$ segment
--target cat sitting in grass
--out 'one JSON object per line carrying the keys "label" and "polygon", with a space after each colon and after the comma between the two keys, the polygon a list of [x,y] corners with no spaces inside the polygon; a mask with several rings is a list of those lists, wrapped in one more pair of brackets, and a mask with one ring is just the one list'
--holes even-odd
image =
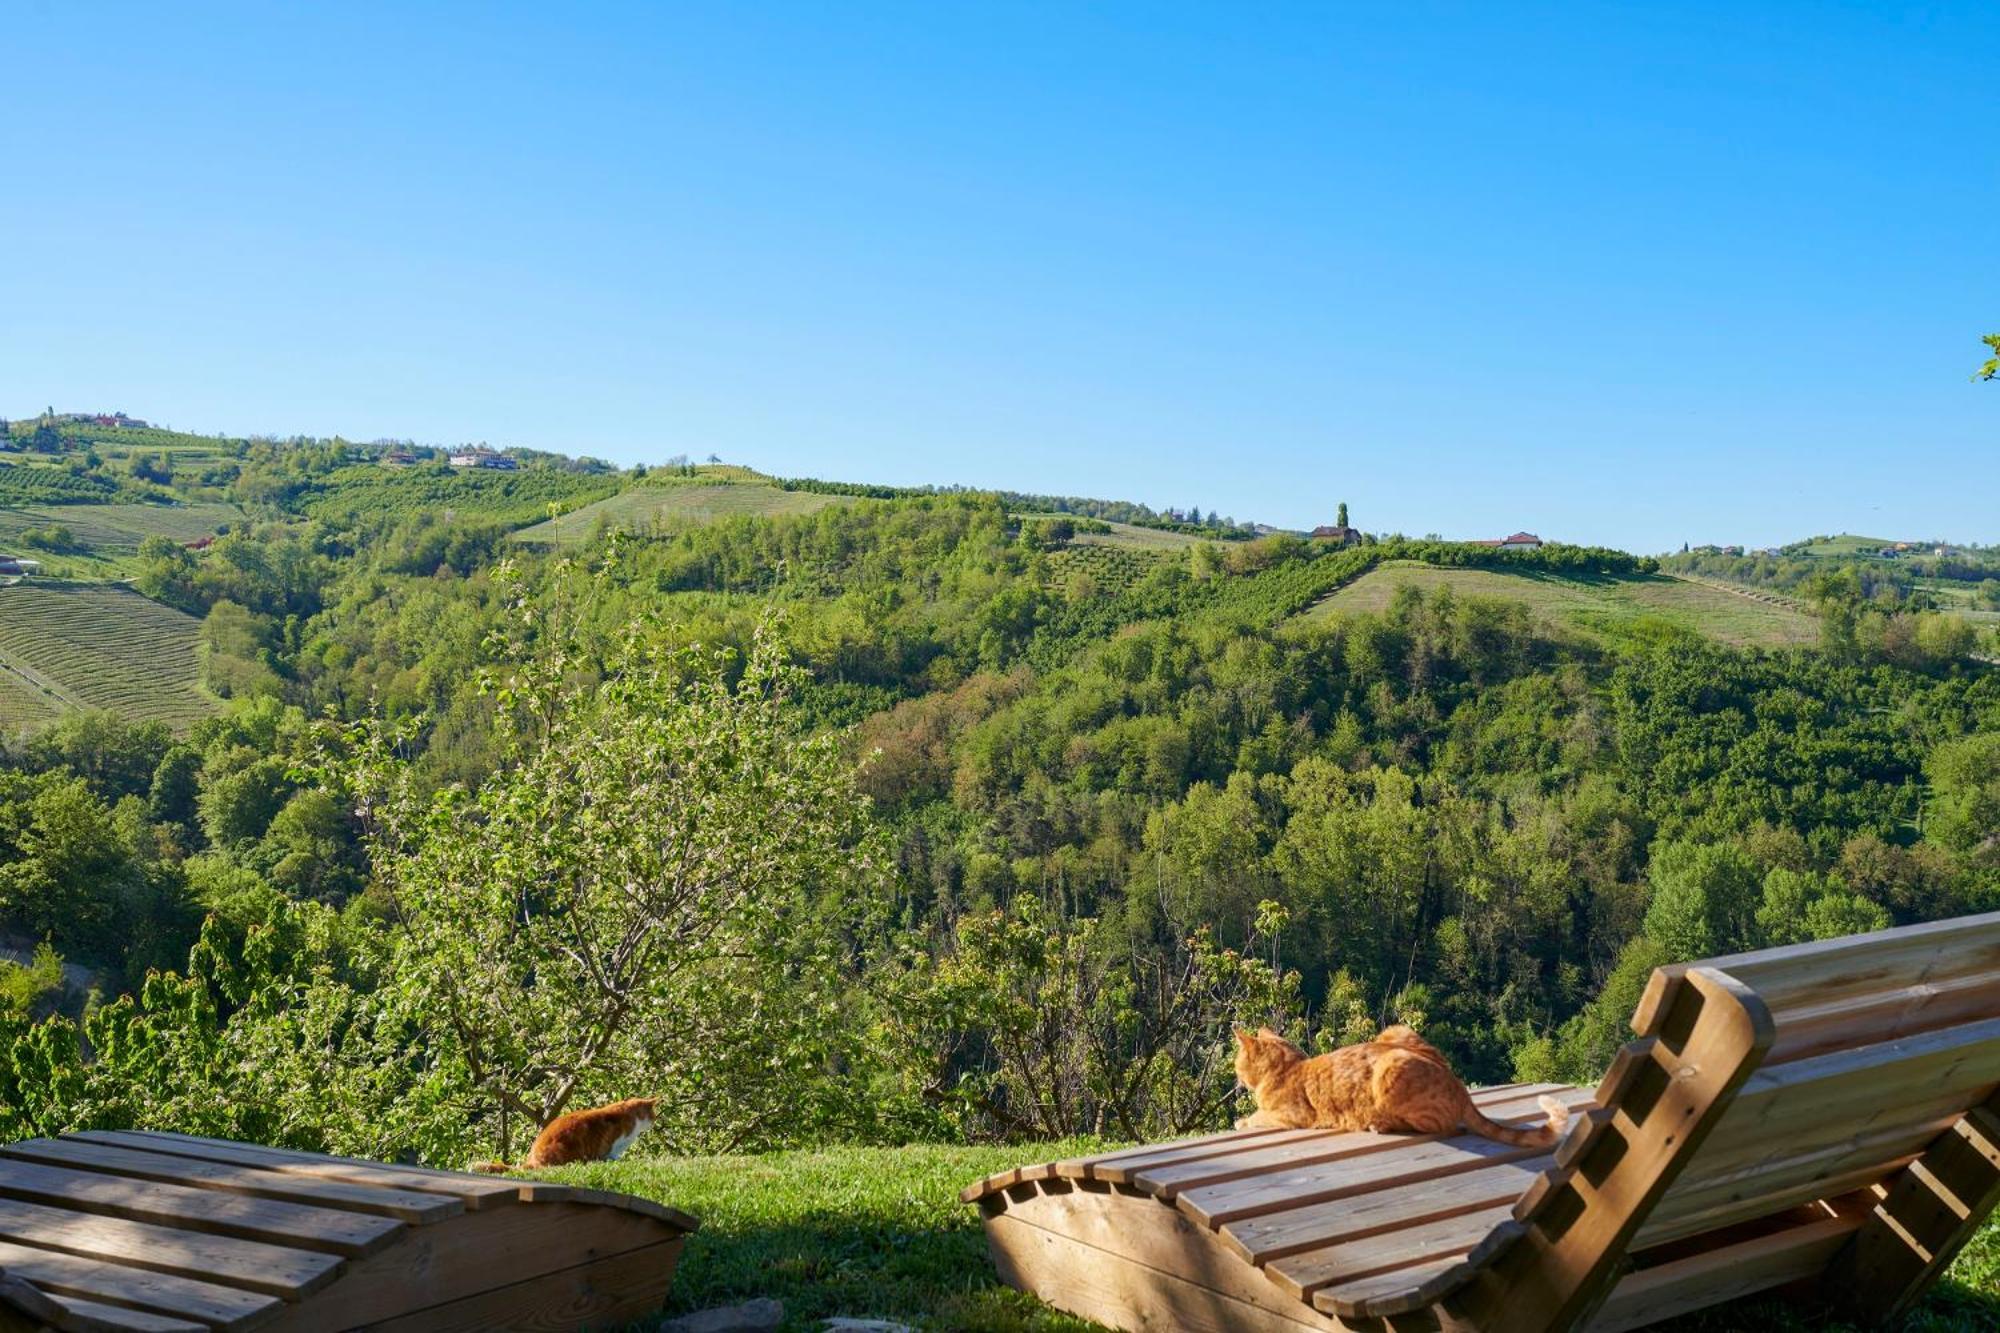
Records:
{"label": "cat sitting in grass", "polygon": [[1549,1096],[1537,1099],[1548,1119],[1544,1126],[1520,1127],[1494,1122],[1473,1105],[1467,1088],[1452,1071],[1444,1056],[1404,1024],[1385,1028],[1375,1038],[1310,1058],[1297,1046],[1267,1028],[1253,1032],[1237,1028],[1236,1075],[1257,1099],[1258,1112],[1237,1121],[1237,1128],[1307,1128],[1443,1135],[1464,1130],[1512,1146],[1547,1147],[1559,1142],[1568,1122],[1569,1110]]}
{"label": "cat sitting in grass", "polygon": [[[518,1169],[538,1169],[575,1163],[617,1159],[653,1124],[657,1098],[633,1098],[560,1116],[541,1130],[527,1155],[517,1164]],[[516,1169],[498,1161],[474,1164],[471,1170],[495,1174]]]}

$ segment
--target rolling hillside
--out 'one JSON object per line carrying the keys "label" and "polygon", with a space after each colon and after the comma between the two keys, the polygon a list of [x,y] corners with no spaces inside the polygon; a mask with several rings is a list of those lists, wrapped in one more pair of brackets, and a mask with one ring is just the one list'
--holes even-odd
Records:
{"label": "rolling hillside", "polygon": [[764,517],[812,512],[835,503],[866,503],[846,496],[786,490],[746,472],[741,480],[715,481],[704,478],[644,480],[608,497],[514,533],[515,540],[546,545],[571,545],[589,540],[601,524],[619,531],[647,531],[657,526],[685,522],[703,522],[742,515]]}
{"label": "rolling hillside", "polygon": [[197,683],[196,639],[200,621],[116,585],[26,582],[0,588],[0,732],[17,732],[47,721],[69,708],[105,708],[135,719],[157,719],[181,731],[217,707]]}
{"label": "rolling hillside", "polygon": [[1660,625],[1692,631],[1733,646],[1778,648],[1808,645],[1818,640],[1818,622],[1792,607],[1720,587],[1669,576],[1622,578],[1562,576],[1540,572],[1437,567],[1396,560],[1375,569],[1322,600],[1304,615],[1314,617],[1384,609],[1401,586],[1415,586],[1427,592],[1448,587],[1455,595],[1499,598],[1522,602],[1551,622],[1602,640],[1644,633],[1649,626]]}

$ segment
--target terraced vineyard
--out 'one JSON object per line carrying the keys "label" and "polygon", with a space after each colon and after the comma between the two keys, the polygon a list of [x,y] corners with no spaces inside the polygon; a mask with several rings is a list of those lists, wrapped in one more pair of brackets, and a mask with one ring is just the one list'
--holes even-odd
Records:
{"label": "terraced vineyard", "polygon": [[0,550],[13,550],[21,532],[57,524],[69,529],[77,544],[99,554],[134,554],[145,537],[157,533],[177,542],[190,542],[216,533],[242,515],[236,505],[202,503],[181,505],[112,504],[0,507]]}
{"label": "terraced vineyard", "polygon": [[1676,577],[1563,576],[1539,571],[1506,571],[1470,568],[1443,568],[1406,561],[1390,561],[1339,589],[1304,614],[1316,617],[1386,609],[1399,587],[1414,586],[1428,592],[1448,588],[1454,595],[1498,598],[1521,602],[1547,620],[1603,640],[1645,633],[1651,625],[1689,630],[1731,645],[1776,648],[1803,646],[1818,640],[1818,622],[1791,606]]}
{"label": "terraced vineyard", "polygon": [[515,532],[515,540],[548,545],[573,545],[590,540],[602,525],[616,531],[641,532],[685,522],[702,523],[739,515],[763,517],[809,513],[835,503],[869,503],[850,497],[801,491],[788,491],[762,481],[661,480],[641,481],[612,496]]}
{"label": "terraced vineyard", "polygon": [[117,585],[28,582],[0,587],[0,733],[31,729],[69,708],[104,708],[134,719],[163,721],[180,731],[215,710],[216,704],[198,685],[196,642],[200,621]]}
{"label": "terraced vineyard", "polygon": [[1093,543],[1066,546],[1049,553],[1046,558],[1047,586],[1064,590],[1072,599],[1125,592],[1156,568],[1161,558],[1157,550],[1114,544]]}

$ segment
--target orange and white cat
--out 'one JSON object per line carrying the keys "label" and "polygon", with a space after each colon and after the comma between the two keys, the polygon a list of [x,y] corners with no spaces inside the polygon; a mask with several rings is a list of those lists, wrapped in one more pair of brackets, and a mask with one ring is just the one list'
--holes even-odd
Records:
{"label": "orange and white cat", "polygon": [[[656,1098],[633,1098],[560,1116],[543,1128],[526,1156],[516,1165],[521,1169],[534,1169],[601,1160],[616,1160],[654,1123]],[[502,1162],[476,1164],[472,1169],[493,1174],[512,1169]]]}
{"label": "orange and white cat", "polygon": [[1384,1028],[1374,1039],[1308,1058],[1300,1048],[1267,1028],[1253,1032],[1236,1029],[1238,1048],[1235,1065],[1239,1080],[1255,1095],[1259,1111],[1236,1122],[1238,1128],[1314,1128],[1445,1135],[1463,1129],[1504,1144],[1542,1148],[1559,1142],[1568,1122],[1569,1110],[1549,1096],[1537,1099],[1548,1119],[1544,1126],[1520,1127],[1492,1121],[1479,1110],[1443,1055],[1405,1025]]}

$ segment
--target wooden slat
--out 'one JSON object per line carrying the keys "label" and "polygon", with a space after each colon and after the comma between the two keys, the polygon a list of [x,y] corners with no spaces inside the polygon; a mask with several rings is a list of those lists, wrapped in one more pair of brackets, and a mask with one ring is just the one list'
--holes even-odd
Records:
{"label": "wooden slat", "polygon": [[1985,1106],[1975,1108],[1931,1145],[1918,1160],[1890,1182],[1881,1199],[1836,1263],[1836,1292],[1868,1322],[1889,1325],[1899,1322],[1929,1284],[1937,1279],[2000,1202],[2000,1094]]}
{"label": "wooden slat", "polygon": [[1303,1300],[1321,1288],[1421,1266],[1440,1258],[1465,1255],[1502,1224],[1511,1222],[1511,1200],[1500,1204],[1354,1240],[1303,1251],[1264,1265],[1264,1272],[1286,1292]]}
{"label": "wooden slat", "polygon": [[1990,913],[1707,960],[1703,966],[1726,972],[1754,990],[1781,1023],[1793,1009],[1816,1007],[1850,997],[2000,970],[2000,913]]}
{"label": "wooden slat", "polygon": [[1260,1215],[1225,1224],[1220,1233],[1223,1242],[1248,1262],[1266,1264],[1291,1254],[1349,1241],[1499,1205],[1511,1205],[1536,1178],[1542,1157],[1515,1163],[1506,1163],[1328,1202]]}
{"label": "wooden slat", "polygon": [[369,1253],[387,1242],[404,1225],[391,1218],[48,1166],[26,1161],[0,1159],[0,1197],[169,1226],[351,1256]]}
{"label": "wooden slat", "polygon": [[[1273,1146],[1250,1144],[1241,1151],[1189,1160],[1178,1160],[1131,1172],[1125,1181],[1171,1202],[1182,1191],[1247,1179],[1258,1175],[1336,1161],[1382,1151],[1403,1151],[1414,1145],[1457,1136],[1425,1135],[1355,1131],[1284,1142]],[[1591,1092],[1568,1085],[1536,1085],[1488,1099],[1481,1111],[1504,1121],[1532,1113],[1539,1116],[1538,1097],[1549,1094],[1573,1108],[1590,1105]]]}
{"label": "wooden slat", "polygon": [[142,1131],[84,1131],[64,1138],[166,1154],[188,1159],[254,1167],[281,1173],[458,1198],[470,1209],[518,1202],[518,1187],[502,1178],[470,1174],[457,1174],[303,1155],[253,1146]]}
{"label": "wooden slat", "polygon": [[1344,1310],[1354,1317],[1365,1317],[1364,1312],[1370,1302],[1384,1297],[1398,1299],[1440,1279],[1453,1275],[1466,1266],[1462,1255],[1452,1255],[1428,1260],[1420,1264],[1324,1287],[1314,1294],[1313,1303],[1324,1314],[1339,1316]]}
{"label": "wooden slat", "polygon": [[261,1155],[304,1163],[332,1163],[375,1171],[393,1172],[402,1175],[422,1175],[449,1181],[469,1181],[475,1183],[490,1183],[491,1178],[483,1174],[396,1162],[391,1162],[252,1143],[246,1141],[152,1130],[134,1130],[130,1132],[181,1143],[240,1149],[253,1149]]}
{"label": "wooden slat", "polygon": [[63,1311],[63,1333],[207,1333],[208,1325],[172,1317],[146,1313],[73,1297],[54,1296],[49,1299]]}
{"label": "wooden slat", "polygon": [[1250,1151],[1262,1151],[1276,1146],[1297,1144],[1318,1145],[1343,1136],[1339,1131],[1319,1129],[1291,1129],[1270,1131],[1254,1131],[1259,1137],[1246,1140],[1232,1135],[1233,1141],[1219,1138],[1195,1148],[1175,1147],[1149,1153],[1135,1153],[1108,1160],[1086,1160],[1073,1166],[1069,1163],[1057,1163],[1054,1175],[1064,1178],[1086,1179],[1118,1184],[1133,1183],[1140,1173],[1152,1168],[1198,1161],[1208,1162]]}
{"label": "wooden slat", "polygon": [[338,1256],[228,1237],[9,1200],[0,1200],[0,1240],[69,1253],[101,1261],[193,1278],[210,1279],[243,1288],[293,1300],[330,1282],[344,1261]]}
{"label": "wooden slat", "polygon": [[353,1185],[293,1174],[207,1162],[146,1151],[110,1147],[73,1138],[29,1140],[0,1147],[0,1158],[33,1161],[114,1175],[375,1214],[413,1223],[434,1222],[464,1211],[463,1201],[445,1196]]}
{"label": "wooden slat", "polygon": [[277,1316],[285,1307],[277,1297],[229,1286],[83,1258],[59,1252],[0,1242],[0,1267],[53,1296],[74,1296],[181,1318],[227,1330],[248,1330]]}
{"label": "wooden slat", "polygon": [[1809,1160],[1744,1183],[1725,1182],[1714,1188],[1663,1200],[1634,1239],[1635,1248],[1663,1244],[1762,1216],[1811,1201],[1832,1198],[1872,1186],[1889,1178],[1916,1157],[1914,1148],[1907,1154],[1887,1161],[1867,1160],[1858,1166]]}
{"label": "wooden slat", "polygon": [[1514,1210],[1527,1230],[1517,1243],[1494,1253],[1492,1271],[1458,1298],[1469,1307],[1465,1313],[1490,1333],[1527,1333],[1584,1322],[1607,1297],[1633,1237],[1681,1171],[1700,1153],[1719,1117],[1752,1073],[1775,1036],[1775,1024],[1756,994],[1727,974],[1700,967],[1689,969],[1667,989],[1665,1003],[1650,1013],[1654,1043],[1645,1054],[1650,1067],[1634,1075],[1609,1124],[1594,1126],[1593,1138],[1556,1179],[1537,1184]]}
{"label": "wooden slat", "polygon": [[1854,1046],[1876,1044],[1930,1030],[2000,1016],[2000,971],[1985,971],[1881,991],[1837,998],[1822,1004],[1792,1009],[1780,1022],[1778,1036],[1764,1063],[1766,1068]]}
{"label": "wooden slat", "polygon": [[1448,1140],[1423,1142],[1392,1152],[1379,1153],[1182,1192],[1175,1201],[1182,1213],[1213,1228],[1246,1218],[1334,1200],[1395,1185],[1408,1184],[1504,1162],[1519,1161],[1547,1153],[1545,1149],[1514,1147],[1466,1135]]}
{"label": "wooden slat", "polygon": [[1128,1159],[1159,1154],[1196,1154],[1208,1149],[1228,1151],[1245,1142],[1264,1139],[1280,1133],[1297,1134],[1301,1131],[1257,1130],[1232,1130],[1151,1145],[1138,1145],[1104,1153],[1024,1166],[993,1174],[967,1185],[959,1194],[960,1202],[971,1203],[1024,1182],[1053,1178],[1090,1179],[1094,1167],[1124,1162]]}
{"label": "wooden slat", "polygon": [[1802,1226],[1705,1251],[1631,1273],[1622,1278],[1598,1314],[1585,1326],[1588,1333],[1624,1333],[1680,1315],[1819,1275],[1863,1220],[1859,1215],[1826,1217]]}
{"label": "wooden slat", "polygon": [[2000,1084],[2000,1016],[1867,1046],[1852,1048],[1757,1071],[1745,1084],[1714,1129],[1703,1156],[1719,1162],[1735,1161],[1747,1149],[1752,1157],[1790,1136],[1833,1123],[1851,1126],[1850,1132],[1886,1129],[1898,1123],[1921,1123],[1936,1111],[1905,1116],[1912,1105],[1930,1107],[1937,1098],[1959,1098],[1960,1111],[1978,1104]]}

